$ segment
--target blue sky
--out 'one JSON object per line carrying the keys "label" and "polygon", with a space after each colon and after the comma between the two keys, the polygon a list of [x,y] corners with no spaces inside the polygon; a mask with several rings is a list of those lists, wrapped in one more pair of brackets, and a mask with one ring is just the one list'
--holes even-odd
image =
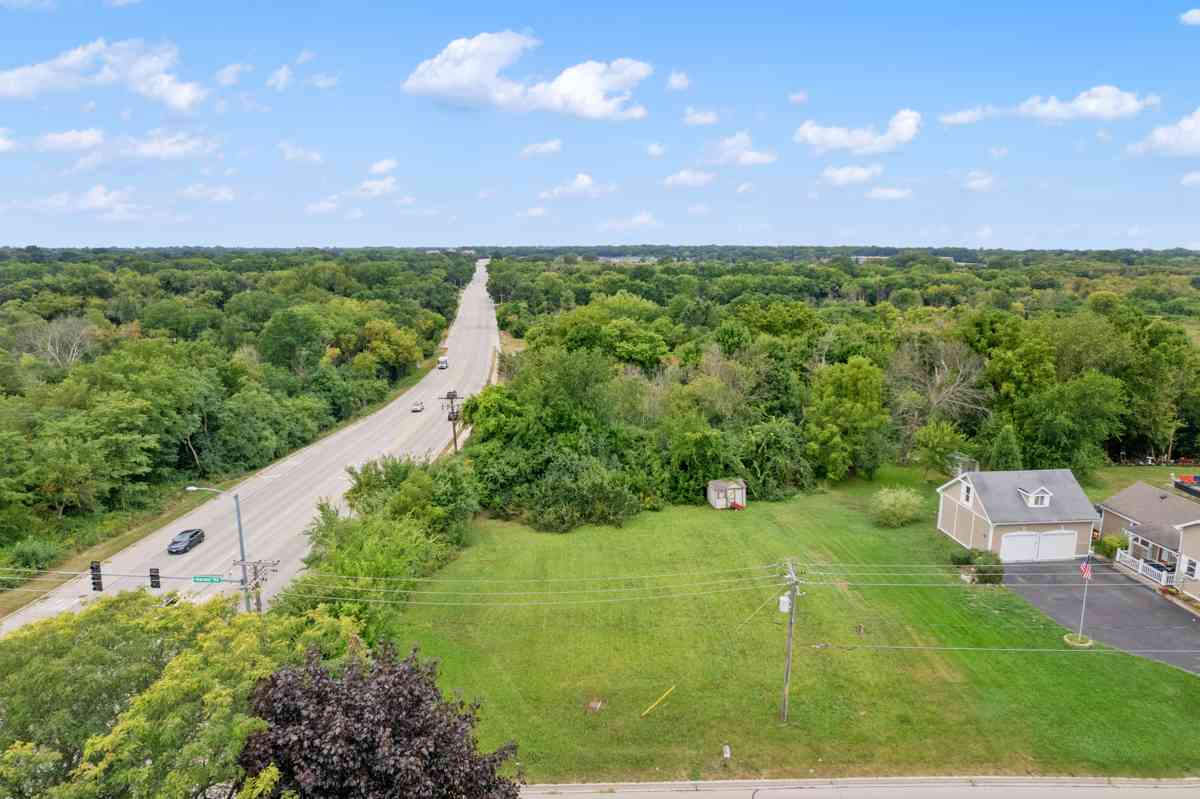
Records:
{"label": "blue sky", "polygon": [[373,3],[166,2],[162,0],[0,0],[0,243],[56,246],[190,244],[235,246],[673,243],[955,245],[999,247],[1200,247],[1200,3],[1008,3],[998,10],[957,3],[743,3],[720,7],[613,0],[564,12],[562,3],[455,3],[452,8]]}

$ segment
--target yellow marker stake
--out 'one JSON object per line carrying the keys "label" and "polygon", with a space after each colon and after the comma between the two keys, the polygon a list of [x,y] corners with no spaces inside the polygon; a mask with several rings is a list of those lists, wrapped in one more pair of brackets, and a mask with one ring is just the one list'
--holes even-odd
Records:
{"label": "yellow marker stake", "polygon": [[640,718],[644,718],[651,712],[661,703],[674,691],[676,686],[673,685],[649,707],[641,713]]}

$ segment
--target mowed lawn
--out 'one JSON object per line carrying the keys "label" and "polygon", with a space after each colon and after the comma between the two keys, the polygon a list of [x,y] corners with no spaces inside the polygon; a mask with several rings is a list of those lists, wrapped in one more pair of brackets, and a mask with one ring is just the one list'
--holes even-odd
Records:
{"label": "mowed lawn", "polygon": [[[871,483],[861,481],[779,503],[753,503],[742,513],[683,507],[643,514],[625,528],[588,528],[557,536],[494,520],[479,521],[474,544],[438,576],[461,581],[421,586],[464,595],[413,595],[422,602],[481,602],[482,606],[415,605],[398,611],[396,638],[442,660],[442,687],[482,703],[480,737],[488,748],[513,739],[530,782],[890,774],[1078,774],[1164,776],[1200,772],[1200,677],[1130,655],[1068,652],[1061,641],[1064,630],[1004,588],[965,586],[949,568],[920,576],[896,576],[916,564],[945,564],[953,544],[934,530],[934,488],[909,470],[889,469]],[[741,579],[771,570],[702,574],[780,562],[789,556],[808,563],[861,564],[856,567],[810,568],[799,604],[788,724],[779,722],[786,629],[770,576],[748,591]],[[870,495],[882,485],[914,485],[928,495],[928,518],[896,531],[875,527],[865,513]],[[699,596],[583,604],[582,600],[627,598],[648,583]],[[1047,649],[1051,652],[864,648],[887,646]],[[1143,476],[1126,468],[1115,477],[1104,474],[1094,491]],[[670,579],[604,581],[584,578],[695,573]],[[584,591],[578,594],[465,596],[481,592]],[[644,719],[641,713],[671,687],[675,690]],[[731,746],[732,760],[722,764],[722,744]]]}

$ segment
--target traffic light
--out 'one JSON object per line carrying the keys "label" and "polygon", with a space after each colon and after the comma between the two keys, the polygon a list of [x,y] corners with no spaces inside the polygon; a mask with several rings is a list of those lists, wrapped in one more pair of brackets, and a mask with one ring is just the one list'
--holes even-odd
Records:
{"label": "traffic light", "polygon": [[101,571],[101,565],[99,561],[91,561],[90,566],[92,590],[98,592],[103,590]]}
{"label": "traffic light", "polygon": [[150,587],[153,588],[161,588],[160,569],[151,567],[149,571]]}

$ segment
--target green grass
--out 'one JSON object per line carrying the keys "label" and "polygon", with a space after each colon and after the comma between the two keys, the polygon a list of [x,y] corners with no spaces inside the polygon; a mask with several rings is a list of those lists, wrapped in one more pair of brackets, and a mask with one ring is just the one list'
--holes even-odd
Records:
{"label": "green grass", "polygon": [[[917,578],[949,587],[868,587],[811,573],[799,604],[789,724],[779,722],[786,628],[771,587],[686,598],[598,604],[510,607],[412,606],[397,614],[395,639],[441,659],[443,688],[482,702],[480,741],[490,747],[515,739],[526,777],[535,782],[559,781],[890,774],[1043,774],[1174,775],[1196,770],[1200,738],[1200,679],[1170,667],[1124,654],[1066,653],[1060,627],[1004,588],[965,587],[948,571],[934,578]],[[641,516],[623,529],[585,528],[566,535],[540,534],[520,525],[487,519],[476,524],[474,544],[439,575],[469,582],[437,584],[437,591],[579,590],[590,583],[548,581],[583,576],[648,575],[751,567],[793,556],[803,560],[874,564],[945,563],[954,544],[933,530],[933,483],[922,483],[911,470],[888,469],[873,483],[855,482],[781,503],[757,503],[738,513],[686,507]],[[864,514],[870,496],[879,486],[900,483],[920,488],[928,497],[929,519],[895,531],[876,528]],[[817,648],[813,644],[1048,648],[1055,653]],[[658,582],[680,587],[729,575],[704,575]],[[640,713],[674,685],[675,691],[645,719]],[[721,746],[732,746],[732,762],[722,766]],[[604,702],[598,714],[585,709],[593,698]],[[534,578],[535,584],[483,582]],[[629,581],[604,587],[634,587],[645,583]],[[1102,474],[1097,491],[1116,478]],[[459,601],[422,595],[412,599]]]}

